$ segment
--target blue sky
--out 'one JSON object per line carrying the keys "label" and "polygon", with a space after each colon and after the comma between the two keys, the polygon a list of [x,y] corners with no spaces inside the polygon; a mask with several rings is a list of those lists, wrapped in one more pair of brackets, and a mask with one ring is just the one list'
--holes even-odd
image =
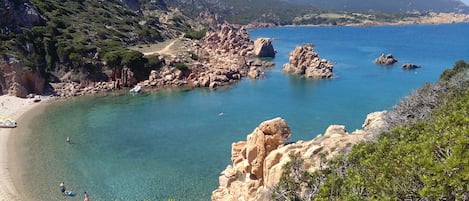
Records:
{"label": "blue sky", "polygon": [[467,5],[469,5],[469,0],[460,0]]}

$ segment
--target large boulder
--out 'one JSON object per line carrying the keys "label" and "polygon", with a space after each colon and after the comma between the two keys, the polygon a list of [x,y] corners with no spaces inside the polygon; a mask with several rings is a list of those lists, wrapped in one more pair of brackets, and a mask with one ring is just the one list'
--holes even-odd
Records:
{"label": "large boulder", "polygon": [[289,63],[284,64],[283,69],[284,72],[294,74],[303,75],[308,78],[320,79],[325,78],[331,78],[333,75],[333,63],[325,59],[321,59],[318,55],[313,49],[311,44],[304,44],[306,45],[297,46],[290,54]]}
{"label": "large boulder", "polygon": [[[252,200],[256,195],[258,188],[264,184],[264,169],[265,159],[269,153],[275,150],[289,139],[291,135],[290,129],[284,119],[276,118],[261,123],[251,134],[247,136],[247,140],[233,143],[232,148],[232,160],[233,164],[228,166],[226,170],[223,171],[219,179],[220,188],[214,191],[212,196],[212,200]],[[232,194],[228,196],[225,195],[230,193],[228,192],[232,192]],[[241,180],[244,182],[239,182]]]}
{"label": "large boulder", "polygon": [[275,51],[272,44],[272,40],[269,38],[257,38],[254,42],[254,55],[255,55],[259,57],[275,57]]}

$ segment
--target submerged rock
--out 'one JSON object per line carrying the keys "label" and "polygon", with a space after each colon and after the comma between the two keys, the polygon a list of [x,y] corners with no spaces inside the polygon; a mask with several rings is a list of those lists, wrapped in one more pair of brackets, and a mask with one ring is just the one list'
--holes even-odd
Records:
{"label": "submerged rock", "polygon": [[415,64],[407,63],[405,64],[404,65],[403,63],[402,68],[408,70],[419,68],[421,68],[421,66]]}

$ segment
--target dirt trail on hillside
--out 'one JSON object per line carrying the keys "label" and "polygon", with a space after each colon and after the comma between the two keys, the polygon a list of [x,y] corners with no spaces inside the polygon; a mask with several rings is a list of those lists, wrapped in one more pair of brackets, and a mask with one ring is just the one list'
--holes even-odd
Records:
{"label": "dirt trail on hillside", "polygon": [[162,54],[167,55],[172,55],[173,53],[171,49],[171,47],[175,44],[177,39],[175,39],[172,41],[162,49],[160,50],[151,51],[147,52],[141,52],[145,55],[159,54],[162,55]]}
{"label": "dirt trail on hillside", "polygon": [[182,37],[179,37],[179,38],[168,40],[160,43],[148,45],[144,46],[145,45],[140,45],[136,47],[131,47],[130,49],[138,51],[145,55],[145,56],[150,55],[156,54],[161,55],[165,55],[172,56],[176,54],[181,51],[182,51],[183,42],[184,42]]}

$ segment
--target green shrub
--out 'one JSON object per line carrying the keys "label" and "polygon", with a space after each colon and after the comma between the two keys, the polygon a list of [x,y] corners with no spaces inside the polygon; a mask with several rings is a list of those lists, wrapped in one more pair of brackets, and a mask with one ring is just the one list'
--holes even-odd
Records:
{"label": "green shrub", "polygon": [[186,64],[182,63],[176,63],[175,65],[175,69],[176,68],[182,71],[186,71],[190,69],[189,68]]}
{"label": "green shrub", "polygon": [[186,31],[184,35],[184,37],[191,39],[198,39],[196,40],[202,39],[205,35],[207,30],[205,29],[200,30],[196,31],[198,30],[191,30],[193,29]]}

